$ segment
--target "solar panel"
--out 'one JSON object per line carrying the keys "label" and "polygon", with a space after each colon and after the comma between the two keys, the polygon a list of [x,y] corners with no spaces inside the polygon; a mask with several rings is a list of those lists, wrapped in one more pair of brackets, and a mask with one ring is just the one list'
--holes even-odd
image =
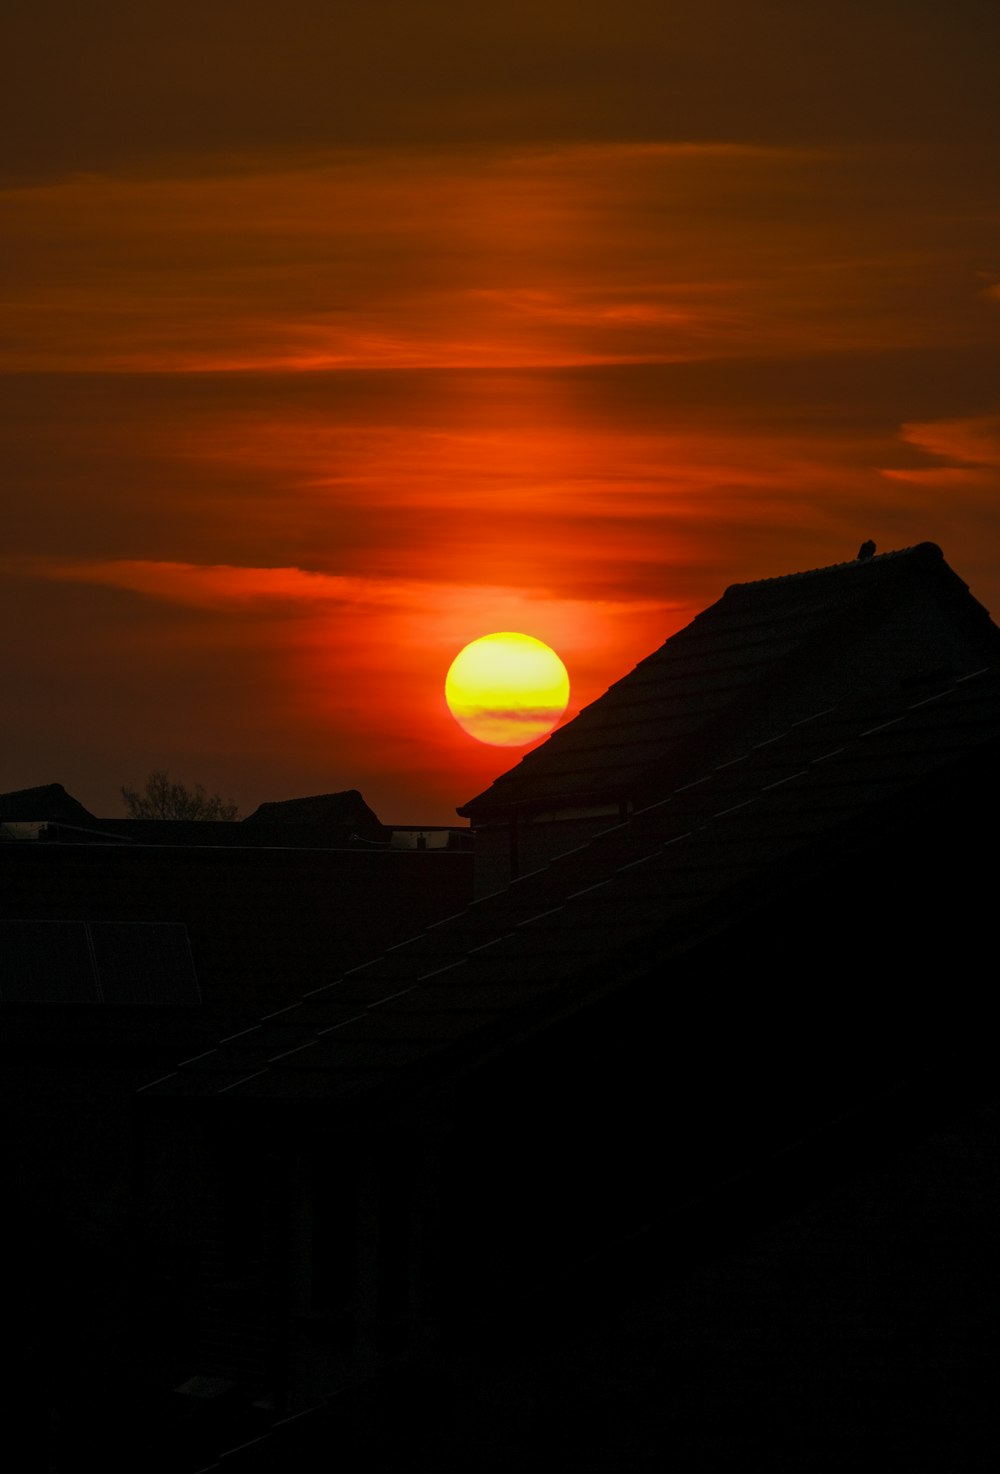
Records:
{"label": "solar panel", "polygon": [[186,926],[180,923],[92,923],[89,927],[103,1001],[114,1004],[198,1004],[201,1000],[190,948]]}
{"label": "solar panel", "polygon": [[7,1002],[38,1002],[95,1003],[99,1001],[96,973],[85,923],[74,921],[40,921],[4,920],[0,923],[0,998]]}
{"label": "solar panel", "polygon": [[0,1000],[7,1002],[47,1002],[133,1004],[197,1004],[202,1001],[185,924],[177,923],[86,923],[79,921],[4,920],[0,922]]}

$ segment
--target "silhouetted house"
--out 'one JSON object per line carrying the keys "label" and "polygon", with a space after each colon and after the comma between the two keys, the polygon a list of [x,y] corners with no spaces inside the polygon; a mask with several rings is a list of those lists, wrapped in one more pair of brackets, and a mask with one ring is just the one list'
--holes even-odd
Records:
{"label": "silhouetted house", "polygon": [[[68,1467],[87,1446],[106,1468],[108,1416],[101,1378],[131,1377],[133,1361],[120,1334],[127,1311],[122,1275],[131,1250],[132,1216],[127,1193],[133,1148],[129,1104],[142,1084],[325,979],[332,965],[349,966],[462,907],[471,896],[472,854],[392,850],[389,835],[357,792],[268,806],[244,823],[97,819],[55,784],[0,796],[0,918],[0,1110],[4,1123],[0,1172],[10,1191],[0,1241],[8,1276],[4,1320],[15,1363],[1,1379],[10,1446],[31,1438],[48,1433],[54,1403],[65,1443],[22,1467]],[[112,1421],[127,1444],[130,1417],[155,1446],[157,1421],[132,1381],[127,1415],[118,1407]],[[137,1457],[140,1467],[156,1469],[154,1447]]]}
{"label": "silhouetted house", "polygon": [[11,840],[32,839],[63,829],[85,830],[94,823],[94,816],[65,790],[61,784],[55,783],[0,794],[0,843]]}
{"label": "silhouetted house", "polygon": [[356,789],[290,800],[264,803],[242,821],[156,818],[126,818],[104,819],[93,816],[59,784],[54,784],[0,795],[0,838],[39,838],[71,843],[91,842],[245,847],[256,846],[322,848],[346,848],[354,844],[389,844],[391,835]]}
{"label": "silhouetted house", "polygon": [[344,845],[361,840],[370,843],[388,843],[390,832],[380,822],[359,791],[353,790],[304,798],[262,804],[241,823],[250,830],[269,834],[271,843],[326,844]]}
{"label": "silhouetted house", "polygon": [[0,796],[0,830],[10,839],[43,841],[5,845],[0,863],[0,934],[6,964],[0,976],[0,1000],[203,1002],[231,1010],[233,1021],[296,996],[326,977],[331,965],[350,965],[462,906],[471,894],[471,856],[434,845],[435,854],[408,854],[392,847],[392,830],[383,826],[357,790],[263,805],[243,822],[96,818],[57,784]]}
{"label": "silhouetted house", "polygon": [[1000,658],[1000,633],[933,543],[819,570],[734,586],[580,714],[459,810],[476,828],[476,894],[484,894],[581,842],[604,827],[746,750],[777,729],[868,688],[915,699]]}
{"label": "silhouetted house", "polygon": [[789,1199],[831,1151],[864,1160],[867,1139],[886,1142],[889,1098],[902,1119],[940,1083],[975,1074],[987,1048],[981,981],[962,961],[992,940],[992,872],[981,863],[980,836],[993,830],[1000,737],[1000,633],[932,546],[735,589],[465,810],[485,823],[530,828],[532,869],[406,942],[340,975],[156,1081],[142,1092],[143,1313],[178,1383],[235,1387],[284,1411],[320,1406],[325,1438],[346,1437],[355,1399],[323,1400],[398,1364],[425,1365],[430,1351],[453,1367],[538,1338],[560,1284],[580,1309],[613,1284],[624,1259],[678,1263]]}

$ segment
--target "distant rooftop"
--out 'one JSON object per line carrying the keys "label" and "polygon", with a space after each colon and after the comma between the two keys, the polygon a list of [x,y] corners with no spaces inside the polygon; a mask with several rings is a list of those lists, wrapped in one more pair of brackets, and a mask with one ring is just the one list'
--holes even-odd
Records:
{"label": "distant rooftop", "polygon": [[319,824],[361,821],[378,824],[377,817],[365,801],[358,789],[263,803],[242,821],[244,825],[265,822],[272,823]]}
{"label": "distant rooftop", "polygon": [[353,842],[388,845],[391,835],[357,789],[262,804],[243,821],[168,819],[96,818],[59,783],[0,794],[0,823],[8,827],[7,837],[13,837],[12,826],[30,830],[33,837],[79,842],[129,843],[146,845],[252,847],[266,846],[328,848],[349,846]]}
{"label": "distant rooftop", "polygon": [[58,783],[53,783],[0,794],[0,822],[61,822],[85,825],[93,822],[94,816]]}

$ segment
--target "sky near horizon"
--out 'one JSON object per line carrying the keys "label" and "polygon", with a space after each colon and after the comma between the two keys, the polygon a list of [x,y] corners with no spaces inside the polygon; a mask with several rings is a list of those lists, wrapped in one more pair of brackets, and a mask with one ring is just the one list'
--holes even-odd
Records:
{"label": "sky near horizon", "polygon": [[735,582],[844,561],[870,536],[885,550],[932,539],[993,615],[1000,614],[1000,62],[1000,8],[991,0],[851,0],[811,7],[780,0],[512,1],[484,10],[446,0],[155,0],[143,5],[14,0],[7,13],[0,155],[0,441],[5,513],[0,559],[6,712],[0,791],[59,781],[97,814],[121,812],[119,788],[160,767],[253,809],[259,802],[357,786],[387,822],[445,822],[518,756],[471,741],[446,711],[443,678],[461,646],[496,629],[517,629],[552,644],[570,669],[571,716]]}

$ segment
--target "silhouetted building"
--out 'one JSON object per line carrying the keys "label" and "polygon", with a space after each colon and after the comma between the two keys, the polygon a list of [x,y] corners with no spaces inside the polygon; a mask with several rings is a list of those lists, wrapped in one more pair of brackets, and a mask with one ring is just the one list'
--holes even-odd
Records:
{"label": "silhouetted building", "polygon": [[58,783],[0,795],[0,839],[29,838],[72,843],[94,842],[197,846],[347,848],[354,844],[389,844],[391,835],[357,789],[262,804],[243,820],[144,818],[101,819],[93,815]]}
{"label": "silhouetted building", "polygon": [[[456,844],[435,843],[432,854],[405,853],[429,847],[396,843],[357,790],[262,805],[244,822],[96,819],[58,784],[0,795],[0,830],[10,842],[0,847],[0,940],[6,961],[0,977],[0,1001],[201,1002],[229,1009],[234,1022],[269,1005],[278,1005],[325,980],[331,967],[350,966],[462,906],[471,894],[471,856]],[[439,839],[461,838],[457,831],[443,830]]]}
{"label": "silhouetted building", "polygon": [[56,783],[0,794],[0,842],[27,839],[36,839],[61,826],[83,829],[94,822],[94,816],[60,785]]}
{"label": "silhouetted building", "polygon": [[[169,1072],[144,1090],[137,1195],[143,1206],[141,1323],[155,1328],[163,1375],[190,1389],[225,1388],[286,1413],[314,1408],[313,1422],[282,1426],[272,1448],[314,1426],[317,1451],[377,1439],[364,1411],[381,1385],[417,1468],[420,1405],[434,1400],[431,1370],[521,1357],[611,1296],[641,1307],[708,1245],[729,1245],[830,1174],[877,1158],[968,1090],[990,1055],[982,979],[967,961],[992,950],[992,879],[980,842],[992,830],[1000,740],[1000,633],[931,544],[907,551],[735,589],[463,810],[483,825],[492,889],[479,900]],[[585,1419],[596,1383],[584,1369],[567,1411]],[[497,874],[514,853],[520,873],[501,887]],[[137,1354],[152,1357],[150,1336],[137,1335]],[[637,1424],[655,1444],[647,1408]]]}
{"label": "silhouetted building", "polygon": [[865,690],[913,700],[1000,658],[1000,632],[932,543],[820,570],[736,585],[571,721],[457,811],[476,828],[476,894],[484,894],[578,844],[615,821],[748,750],[780,728]]}
{"label": "silhouetted building", "polygon": [[[0,1098],[4,1127],[0,1165],[10,1198],[0,1239],[8,1272],[5,1318],[10,1365],[1,1379],[10,1445],[24,1469],[68,1468],[87,1448],[103,1466],[159,1468],[161,1422],[173,1393],[157,1379],[155,1350],[138,1378],[127,1332],[135,1222],[129,1191],[134,1146],[130,1104],[139,1085],[205,1050],[330,977],[330,969],[352,965],[464,906],[471,895],[472,855],[439,847],[429,854],[391,848],[391,837],[357,792],[267,806],[245,823],[99,820],[54,783],[0,796],[0,947]],[[177,1283],[171,1317],[193,1291]],[[42,1446],[58,1426],[59,1452]],[[148,1433],[152,1446],[136,1453]]]}
{"label": "silhouetted building", "polygon": [[357,789],[342,792],[262,804],[241,823],[248,828],[270,834],[271,842],[324,843],[345,844],[362,840],[372,843],[387,843],[390,835]]}

